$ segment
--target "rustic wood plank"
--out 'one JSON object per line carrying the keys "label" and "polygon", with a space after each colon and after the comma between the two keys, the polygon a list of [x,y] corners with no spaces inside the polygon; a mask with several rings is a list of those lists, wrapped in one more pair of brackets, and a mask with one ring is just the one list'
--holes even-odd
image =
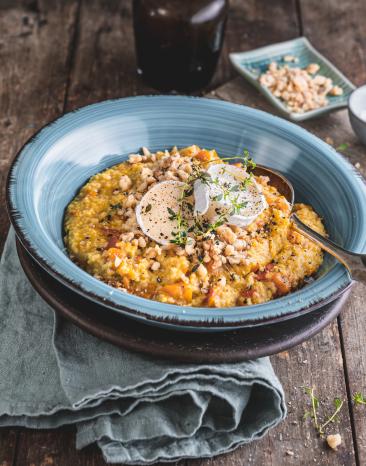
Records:
{"label": "rustic wood plank", "polygon": [[246,51],[254,48],[290,39],[299,35],[299,26],[295,0],[278,0],[269,2],[266,0],[231,0],[224,43],[222,52],[216,72],[207,90],[214,89],[232,79],[236,74],[229,61],[228,54],[232,52]]}
{"label": "rustic wood plank", "polygon": [[261,440],[242,447],[233,452],[211,460],[186,461],[186,466],[234,466],[242,464],[255,466],[260,465],[320,465],[339,466],[355,464],[350,423],[347,407],[343,410],[340,419],[340,423],[333,428],[334,432],[341,432],[343,443],[337,452],[331,451],[317,435],[309,420],[304,421],[303,416],[308,407],[303,390],[304,386],[315,386],[319,397],[325,400],[325,405],[330,411],[332,407],[332,398],[336,396],[346,397],[337,324],[336,321],[317,336],[294,349],[271,358],[274,369],[282,383],[287,397],[288,407],[288,415],[285,421]]}
{"label": "rustic wood plank", "polygon": [[[68,101],[68,109],[107,98],[114,98],[140,94],[154,93],[158,92],[145,84],[136,72],[131,6],[130,2],[121,2],[117,0],[106,2],[93,0],[83,4],[81,16],[78,50],[73,69]],[[228,58],[228,52],[246,50],[276,41],[284,40],[297,36],[299,31],[294,0],[278,0],[269,7],[265,0],[251,0],[244,2],[240,0],[232,0],[230,8],[225,40],[217,70],[207,89],[197,92],[201,94],[227,81],[235,75]],[[277,22],[272,22],[272,14],[278,18]]]}
{"label": "rustic wood plank", "polygon": [[5,181],[10,161],[28,138],[45,123],[53,119],[62,112],[63,108],[69,48],[77,5],[77,0],[44,0],[34,1],[19,0],[11,2],[0,2],[0,110],[0,197],[1,201],[0,216],[0,251],[1,253],[9,224],[5,206]]}
{"label": "rustic wood plank", "polygon": [[[9,2],[0,2],[0,115],[0,235],[0,254],[2,250],[9,224],[5,206],[5,181],[9,163],[24,142],[41,126],[62,112],[67,71],[68,51],[76,9],[76,0],[50,1],[46,3],[42,0],[33,2],[22,0]],[[0,429],[0,466],[12,466],[16,458],[16,449],[18,434],[16,429]]]}
{"label": "rustic wood plank", "polygon": [[[342,341],[344,349],[347,376],[348,380],[350,398],[357,392],[359,392],[366,396],[366,326],[364,316],[366,289],[366,285],[356,284],[353,290],[352,297],[340,318]],[[352,403],[351,407],[353,416],[355,443],[359,464],[362,465],[366,463],[366,405],[356,405]],[[366,163],[362,164],[366,169]]]}
{"label": "rustic wood plank", "polygon": [[15,457],[17,441],[18,434],[16,429],[0,428],[0,466],[12,466]]}
{"label": "rustic wood plank", "polygon": [[80,25],[77,44],[77,50],[70,79],[70,87],[68,91],[67,110],[101,100],[146,93],[157,92],[145,85],[137,74],[134,47],[131,6],[131,2],[116,0],[110,0],[106,2],[99,0],[91,0],[82,2],[80,17]]}
{"label": "rustic wood plank", "polygon": [[[305,405],[305,398],[299,395],[301,385],[317,385],[320,396],[345,396],[342,361],[337,329],[335,323],[308,343],[280,357],[272,358],[275,369],[283,382],[291,403],[289,416],[286,421],[262,441],[242,448],[236,452],[208,461],[185,462],[189,464],[198,463],[228,464],[281,464],[353,464],[354,460],[348,413],[343,411],[340,427],[344,438],[344,446],[335,454],[325,449],[308,424],[304,424],[301,419]],[[83,4],[81,12],[81,26],[68,95],[68,109],[106,98],[151,92],[135,75],[135,71],[129,2],[93,0]],[[225,56],[228,51],[244,50],[275,41],[285,40],[297,35],[293,2],[275,1],[269,14],[265,0],[244,2],[234,0],[220,69],[215,76],[212,84],[219,83],[231,76],[232,72]],[[55,464],[90,465],[96,466],[105,464],[95,448],[76,453],[74,447],[74,439],[72,429],[53,432],[22,431],[20,435],[20,446],[16,464],[23,465],[48,461],[46,457],[48,453]],[[242,81],[237,79],[236,84],[226,86],[217,92],[218,97],[265,106],[260,97],[251,89],[248,95],[242,95]],[[294,451],[293,457],[286,454],[286,450]],[[307,446],[298,447],[303,441]]]}
{"label": "rustic wood plank", "polygon": [[[366,57],[364,52],[366,47],[366,38],[364,22],[366,15],[366,2],[362,0],[352,0],[340,2],[336,0],[325,0],[321,2],[314,0],[301,1],[302,21],[303,32],[323,52],[357,85],[363,84],[366,79]],[[366,354],[365,345],[366,325],[363,313],[366,294],[366,287],[358,283],[354,288],[347,306],[339,319],[346,373],[348,382],[349,398],[357,391],[366,393]],[[345,143],[349,144],[345,154],[358,168],[366,177],[366,149],[357,140],[349,124],[347,112],[343,111],[335,114],[325,120],[315,121],[308,126],[311,131],[324,138],[331,136],[334,140],[335,147]],[[352,417],[354,424],[354,440],[356,451],[356,458],[359,464],[366,464],[366,425],[365,406],[355,406],[350,403]]]}
{"label": "rustic wood plank", "polygon": [[366,58],[365,54],[366,44],[365,24],[366,10],[366,2],[363,0],[324,0],[320,1],[316,0],[300,0],[303,34],[308,37],[317,48],[323,53],[351,79],[355,84],[360,85],[366,81]]}

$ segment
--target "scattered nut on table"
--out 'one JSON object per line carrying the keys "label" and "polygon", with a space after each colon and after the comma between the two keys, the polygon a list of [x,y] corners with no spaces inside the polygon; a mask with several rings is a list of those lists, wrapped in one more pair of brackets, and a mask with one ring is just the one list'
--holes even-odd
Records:
{"label": "scattered nut on table", "polygon": [[334,434],[332,435],[328,435],[326,439],[328,446],[334,450],[337,450],[337,447],[341,444],[342,440],[341,435],[339,434]]}

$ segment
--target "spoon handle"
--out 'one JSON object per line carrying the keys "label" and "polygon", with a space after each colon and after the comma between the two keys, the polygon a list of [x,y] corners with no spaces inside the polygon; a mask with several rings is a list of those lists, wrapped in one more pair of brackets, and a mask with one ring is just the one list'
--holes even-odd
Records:
{"label": "spoon handle", "polygon": [[303,235],[319,245],[324,250],[333,256],[347,268],[353,280],[358,281],[366,285],[366,254],[361,254],[348,251],[338,245],[332,241],[322,236],[307,226],[298,218],[296,214],[292,213],[291,215],[291,219],[294,223],[296,230]]}

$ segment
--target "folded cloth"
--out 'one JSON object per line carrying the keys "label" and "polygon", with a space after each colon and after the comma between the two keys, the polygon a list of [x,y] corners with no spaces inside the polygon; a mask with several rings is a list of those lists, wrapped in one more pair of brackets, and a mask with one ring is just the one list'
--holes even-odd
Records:
{"label": "folded cloth", "polygon": [[185,364],[162,360],[124,350],[93,337],[67,321],[56,316],[52,310],[35,292],[22,271],[15,249],[14,231],[10,231],[0,265],[0,426],[23,426],[35,428],[54,428],[75,422],[77,428],[77,447],[81,448],[94,442],[99,445],[107,462],[122,462],[128,464],[148,464],[158,461],[174,461],[182,458],[209,457],[232,450],[242,444],[258,439],[285,417],[286,411],[283,391],[268,358],[234,364]]}

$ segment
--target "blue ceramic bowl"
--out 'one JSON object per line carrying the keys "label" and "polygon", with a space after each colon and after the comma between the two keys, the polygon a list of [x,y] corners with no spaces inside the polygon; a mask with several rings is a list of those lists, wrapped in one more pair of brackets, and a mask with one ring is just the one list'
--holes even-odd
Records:
{"label": "blue ceramic bowl", "polygon": [[16,158],[10,170],[7,189],[9,214],[21,243],[41,266],[66,286],[107,308],[153,323],[187,329],[213,330],[260,324],[273,320],[291,317],[319,307],[333,300],[350,286],[352,280],[344,267],[327,257],[315,281],[289,295],[261,305],[217,309],[185,307],[160,303],[122,292],[97,280],[74,264],[68,257],[64,246],[62,229],[64,209],[90,176],[127,158],[129,153],[138,151],[141,146],[146,146],[153,150],[197,144],[206,148],[216,148],[221,156],[226,156],[241,153],[246,147],[258,163],[271,167],[283,172],[294,184],[297,201],[304,201],[310,204],[322,215],[331,238],[348,249],[361,251],[366,249],[366,187],[348,162],[331,147],[296,125],[263,112],[238,105],[211,99],[171,96],[143,96],[103,102],[85,107],[61,117],[44,128],[27,143]]}

